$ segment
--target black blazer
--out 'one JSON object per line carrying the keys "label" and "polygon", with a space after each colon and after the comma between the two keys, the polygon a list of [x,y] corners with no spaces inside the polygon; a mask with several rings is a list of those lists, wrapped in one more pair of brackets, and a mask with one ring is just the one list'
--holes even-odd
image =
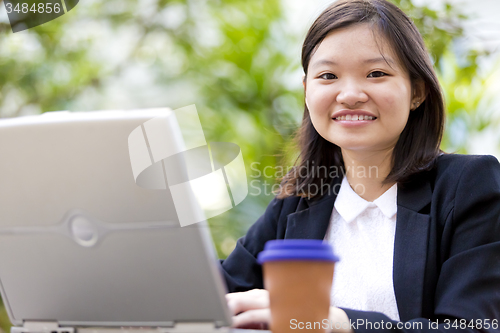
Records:
{"label": "black blazer", "polygon": [[[397,199],[397,217],[394,250],[393,275],[394,290],[401,322],[417,322],[413,328],[396,330],[406,332],[436,332],[435,327],[429,328],[430,323],[439,320],[439,330],[447,331],[460,324],[456,319],[475,320],[474,325],[482,322],[484,330],[485,319],[489,319],[490,332],[499,332],[500,306],[500,164],[495,157],[488,155],[469,155],[445,154],[438,157],[433,169],[419,174],[403,187],[398,184]],[[262,269],[255,259],[269,239],[324,239],[335,199],[342,179],[338,177],[331,183],[338,188],[314,202],[297,196],[284,199],[273,199],[262,216],[252,225],[245,236],[239,239],[233,252],[221,263],[229,292],[245,291],[255,288],[263,288]],[[362,319],[371,323],[392,320],[382,313],[344,309],[352,322]],[[371,331],[368,325],[351,327],[357,332]],[[462,331],[478,332],[476,328],[468,327]],[[496,318],[498,325],[491,325]],[[395,329],[397,322],[392,321]]]}

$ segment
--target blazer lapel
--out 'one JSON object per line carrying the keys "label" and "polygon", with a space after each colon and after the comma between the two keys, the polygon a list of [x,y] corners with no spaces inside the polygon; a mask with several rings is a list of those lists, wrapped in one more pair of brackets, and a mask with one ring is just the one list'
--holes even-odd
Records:
{"label": "blazer lapel", "polygon": [[395,237],[393,267],[393,277],[394,289],[400,317],[400,321],[405,321],[423,316],[422,315],[422,308],[424,285],[424,280],[430,225],[430,216],[419,212],[431,202],[432,193],[429,181],[427,177],[423,177],[418,181],[404,187],[398,187],[397,200],[397,217]]}
{"label": "blazer lapel", "polygon": [[328,189],[328,193],[316,201],[311,201],[303,198],[300,202],[296,212],[288,215],[287,220],[287,225],[284,239],[324,239],[329,223],[335,199],[341,184],[342,177],[338,177],[333,179]]}

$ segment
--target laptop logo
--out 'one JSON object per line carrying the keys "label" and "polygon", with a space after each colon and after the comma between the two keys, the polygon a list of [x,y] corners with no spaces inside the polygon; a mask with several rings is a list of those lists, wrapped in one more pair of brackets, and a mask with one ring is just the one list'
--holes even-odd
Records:
{"label": "laptop logo", "polygon": [[169,189],[174,203],[181,227],[200,222],[228,211],[243,201],[248,194],[248,187],[245,168],[241,150],[237,144],[226,142],[206,142],[195,104],[175,110],[165,109],[165,115],[159,116],[149,120],[132,131],[128,138],[128,146],[133,176],[137,185],[151,190]]}

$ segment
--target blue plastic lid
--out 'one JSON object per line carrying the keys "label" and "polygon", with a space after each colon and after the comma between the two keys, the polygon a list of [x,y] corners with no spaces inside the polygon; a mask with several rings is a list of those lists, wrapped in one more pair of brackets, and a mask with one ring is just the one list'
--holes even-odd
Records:
{"label": "blue plastic lid", "polygon": [[340,259],[334,254],[332,246],[328,243],[322,240],[310,239],[282,239],[280,240],[271,240],[266,243],[263,251],[259,253],[257,260],[261,265],[265,262],[274,261],[296,260],[303,261],[325,261],[336,262]]}

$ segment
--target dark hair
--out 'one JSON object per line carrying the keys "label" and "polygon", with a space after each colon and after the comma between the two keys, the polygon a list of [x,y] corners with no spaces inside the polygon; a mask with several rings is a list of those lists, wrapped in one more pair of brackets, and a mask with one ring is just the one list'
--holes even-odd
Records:
{"label": "dark hair", "polygon": [[[410,113],[408,121],[395,146],[392,157],[392,169],[383,183],[396,182],[403,183],[409,180],[412,175],[431,168],[438,155],[442,152],[439,148],[444,128],[445,107],[440,86],[422,37],[415,25],[405,13],[396,6],[385,0],[340,0],[323,11],[309,29],[302,47],[302,64],[305,75],[307,76],[308,66],[313,53],[328,34],[335,30],[362,23],[370,23],[392,46],[402,65],[408,72],[412,86],[418,79],[425,83],[425,101]],[[343,171],[344,165],[340,147],[328,141],[318,134],[312,123],[307,105],[305,105],[303,120],[296,137],[300,152],[294,167],[282,180],[277,195],[279,199],[291,196],[314,197],[326,186],[330,185],[333,176],[327,171],[334,167]],[[305,176],[300,172],[303,167],[308,171],[310,166],[327,172],[307,172]],[[316,190],[316,195],[310,191],[312,184]]]}

